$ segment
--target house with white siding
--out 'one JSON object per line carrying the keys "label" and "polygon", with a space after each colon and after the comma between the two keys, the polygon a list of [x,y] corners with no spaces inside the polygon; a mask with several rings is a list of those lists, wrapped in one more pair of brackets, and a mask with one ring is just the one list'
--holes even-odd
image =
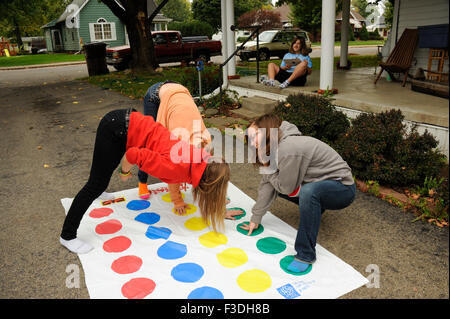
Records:
{"label": "house with white siding", "polygon": [[[394,4],[394,16],[391,30],[385,45],[382,51],[383,56],[383,60],[386,60],[390,53],[394,48],[398,40],[406,28],[419,29],[419,40],[415,51],[413,60],[409,74],[413,75],[418,68],[427,69],[429,60],[430,47],[423,47],[424,37],[429,36],[420,31],[425,27],[429,28],[436,26],[436,30],[441,30],[446,24],[447,36],[443,44],[441,40],[441,45],[448,55],[448,36],[449,14],[449,0],[396,0]],[[443,66],[443,73],[449,73],[448,57]]]}

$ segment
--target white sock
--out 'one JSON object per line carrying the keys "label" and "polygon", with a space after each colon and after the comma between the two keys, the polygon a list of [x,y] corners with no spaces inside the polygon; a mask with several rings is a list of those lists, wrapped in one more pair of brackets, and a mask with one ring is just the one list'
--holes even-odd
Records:
{"label": "white sock", "polygon": [[103,200],[111,200],[115,199],[115,196],[112,194],[107,192],[103,192],[98,198],[98,199]]}
{"label": "white sock", "polygon": [[77,238],[70,240],[65,240],[60,237],[60,243],[68,249],[73,252],[79,254],[84,254],[88,252],[94,248],[89,244]]}

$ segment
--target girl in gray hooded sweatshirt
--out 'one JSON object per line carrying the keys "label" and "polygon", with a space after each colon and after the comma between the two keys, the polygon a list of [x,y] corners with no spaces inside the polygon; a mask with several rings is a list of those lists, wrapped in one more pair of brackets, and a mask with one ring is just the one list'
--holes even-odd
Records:
{"label": "girl in gray hooded sweatshirt", "polygon": [[276,115],[263,115],[254,122],[248,129],[248,142],[257,150],[256,163],[260,168],[262,178],[258,190],[257,200],[252,209],[252,216],[249,224],[241,227],[249,231],[248,235],[259,226],[263,217],[277,196],[295,198],[299,204],[300,216],[300,222],[295,243],[296,257],[288,267],[288,270],[298,273],[305,272],[316,259],[315,247],[322,213],[326,210],[338,210],[349,206],[354,200],[356,189],[350,167],[335,150],[325,143],[312,137],[302,135],[296,126],[286,121],[281,121]]}

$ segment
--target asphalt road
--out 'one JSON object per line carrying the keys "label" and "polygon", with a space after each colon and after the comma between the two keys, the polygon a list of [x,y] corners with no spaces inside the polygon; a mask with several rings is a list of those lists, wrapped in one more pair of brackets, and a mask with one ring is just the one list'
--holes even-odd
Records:
{"label": "asphalt road", "polygon": [[[59,199],[67,197],[74,197],[86,181],[90,170],[95,134],[100,118],[110,110],[132,106],[142,111],[142,101],[133,100],[111,91],[102,89],[74,79],[88,73],[82,66],[9,71],[0,71],[1,146],[0,175],[1,212],[0,237],[0,298],[89,298],[82,273],[80,288],[66,288],[67,266],[76,265],[82,270],[78,257],[61,246],[58,241],[64,217],[64,211]],[[413,217],[381,200],[358,191],[355,201],[350,207],[340,211],[328,211],[323,214],[318,240],[319,244],[349,264],[366,277],[370,275],[375,264],[379,270],[379,288],[360,287],[341,298],[449,298],[449,235],[448,228],[443,229],[421,222],[410,223]],[[250,163],[231,164],[232,170],[231,181],[252,198],[256,199],[259,176]],[[299,221],[298,206],[282,199],[277,199],[270,211],[296,229]],[[107,191],[112,192],[136,187],[136,180],[124,183],[113,177]],[[151,183],[159,181],[152,179]]]}

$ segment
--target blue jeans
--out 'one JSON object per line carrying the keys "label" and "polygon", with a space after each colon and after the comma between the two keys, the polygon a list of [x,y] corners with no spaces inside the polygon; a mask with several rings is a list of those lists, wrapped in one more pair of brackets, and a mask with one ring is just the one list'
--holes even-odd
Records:
{"label": "blue jeans", "polygon": [[331,180],[325,180],[306,184],[301,187],[299,194],[300,225],[299,225],[295,243],[295,249],[297,253],[296,258],[306,263],[313,263],[316,259],[316,253],[315,249],[322,213],[326,210],[339,210],[348,207],[354,200],[356,192],[356,188],[355,184],[348,186],[343,184],[339,181]]}
{"label": "blue jeans", "polygon": [[[159,90],[161,86],[167,83],[176,83],[171,81],[167,81],[161,82],[156,83],[149,87],[144,97],[144,115],[150,115],[156,122],[157,115],[159,108],[160,103]],[[143,183],[147,183],[148,174],[140,170],[139,169],[138,176],[139,182]]]}

